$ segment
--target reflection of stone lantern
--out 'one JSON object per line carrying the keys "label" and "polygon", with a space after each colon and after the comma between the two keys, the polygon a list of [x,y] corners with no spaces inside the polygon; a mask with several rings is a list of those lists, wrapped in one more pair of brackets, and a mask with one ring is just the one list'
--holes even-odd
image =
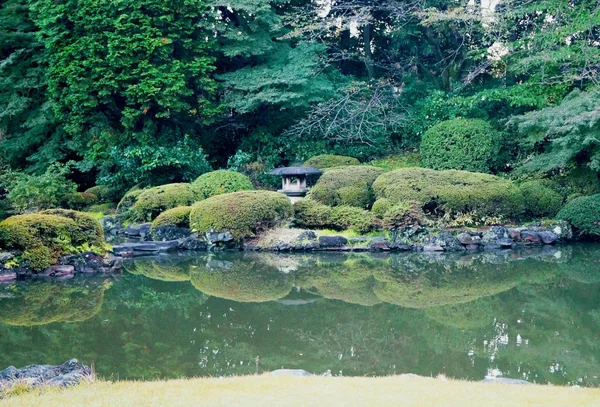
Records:
{"label": "reflection of stone lantern", "polygon": [[283,167],[285,168],[280,168],[270,171],[269,174],[274,175],[280,175],[282,178],[282,189],[278,191],[288,196],[291,202],[294,203],[302,200],[308,191],[307,184],[307,177],[310,175],[319,175],[323,173],[319,170],[312,167]]}

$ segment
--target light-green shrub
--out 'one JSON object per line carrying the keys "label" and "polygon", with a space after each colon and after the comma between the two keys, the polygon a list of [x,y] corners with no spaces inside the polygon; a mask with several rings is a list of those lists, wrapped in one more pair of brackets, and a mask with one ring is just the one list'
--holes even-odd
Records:
{"label": "light-green shrub", "polygon": [[339,206],[346,205],[365,209],[369,209],[375,200],[372,185],[376,178],[385,171],[379,168],[367,166],[347,166],[332,168],[326,171],[311,190],[309,196],[313,199],[329,206]]}
{"label": "light-green shrub", "polygon": [[575,228],[584,234],[595,238],[600,237],[600,194],[590,196],[580,197],[575,199],[567,203],[558,213],[556,217],[558,219],[567,221]]}
{"label": "light-green shrub", "polygon": [[136,200],[132,207],[135,219],[139,221],[151,221],[156,218],[159,214],[169,209],[179,206],[189,206],[199,200],[197,193],[193,190],[190,184],[182,183],[168,184],[144,190],[141,194],[138,195]]}
{"label": "light-green shrub", "polygon": [[552,183],[544,180],[533,180],[521,184],[520,187],[524,197],[525,207],[527,212],[534,216],[554,216],[560,209],[562,205],[563,199],[559,193],[552,188]]}
{"label": "light-green shrub", "polygon": [[192,183],[192,187],[199,197],[200,198],[205,199],[216,195],[253,189],[252,183],[249,177],[238,172],[226,170],[218,170],[204,174],[199,177]]}
{"label": "light-green shrub", "polygon": [[360,164],[359,160],[353,157],[344,156],[338,155],[320,155],[311,158],[304,163],[304,166],[316,168],[322,170],[335,167],[346,166],[352,166]]}

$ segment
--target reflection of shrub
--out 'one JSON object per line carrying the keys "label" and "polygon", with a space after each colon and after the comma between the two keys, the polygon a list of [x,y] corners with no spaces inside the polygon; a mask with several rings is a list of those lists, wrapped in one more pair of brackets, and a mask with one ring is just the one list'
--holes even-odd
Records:
{"label": "reflection of shrub", "polygon": [[522,194],[518,187],[511,182],[492,175],[462,171],[440,171],[418,168],[407,168],[386,173],[377,178],[373,187],[378,198],[387,198],[391,203],[415,201],[421,203],[424,208],[435,213],[441,211],[455,214],[474,212],[480,215],[499,216],[506,216],[510,217],[518,215],[523,211],[524,207]]}
{"label": "reflection of shrub", "polygon": [[104,292],[108,285],[102,285],[91,288],[89,284],[81,285],[36,282],[16,286],[13,292],[14,298],[0,299],[0,322],[10,325],[23,326],[30,326],[47,324],[55,322],[79,322],[84,321],[94,316],[100,311],[103,300]]}
{"label": "reflection of shrub", "polygon": [[424,167],[440,170],[446,170],[450,169],[483,172],[488,172],[497,167],[501,146],[502,135],[486,122],[480,119],[454,119],[439,123],[426,131],[422,138],[420,150],[422,163]]}
{"label": "reflection of shrub", "polygon": [[346,166],[359,165],[359,160],[355,158],[351,157],[344,156],[338,155],[320,155],[311,158],[304,163],[304,166],[311,167],[323,170],[328,168]]}
{"label": "reflection of shrub", "polygon": [[499,296],[492,296],[477,299],[468,303],[456,304],[450,304],[426,309],[425,313],[427,317],[445,326],[453,327],[464,330],[472,330],[492,325],[503,302]]}
{"label": "reflection of shrub", "polygon": [[179,206],[188,206],[198,201],[198,197],[192,188],[190,184],[179,183],[177,184],[168,184],[144,190],[138,197],[132,208],[137,220],[142,221],[150,221],[156,218],[158,215],[166,210]]}
{"label": "reflection of shrub", "polygon": [[285,274],[280,272],[275,268],[258,261],[253,261],[249,255],[241,259],[233,259],[229,262],[225,259],[211,260],[207,266],[191,270],[191,283],[199,290],[208,295],[240,302],[263,302],[276,300],[285,297],[291,291],[293,284],[291,279]]}
{"label": "reflection of shrub", "polygon": [[198,195],[202,199],[208,198],[216,195],[247,190],[252,190],[253,186],[251,180],[246,175],[233,171],[223,170],[219,170],[208,173],[202,175],[192,183],[192,188]]}
{"label": "reflection of shrub", "polygon": [[143,275],[151,279],[169,282],[190,281],[190,264],[183,262],[178,262],[160,261],[156,259],[137,259],[133,262],[125,264],[126,271],[132,274]]}
{"label": "reflection of shrub", "polygon": [[61,255],[78,252],[87,249],[102,253],[104,252],[103,243],[102,229],[97,221],[89,215],[73,211],[61,210],[52,210],[47,213],[39,214],[20,215],[11,217],[0,223],[0,242],[4,248],[18,250],[23,252],[22,259],[29,262],[33,270],[40,271],[54,264]]}
{"label": "reflection of shrub", "polygon": [[549,183],[541,180],[535,180],[521,184],[520,188],[524,197],[525,206],[526,210],[534,216],[554,216],[560,210],[563,198],[554,190],[550,187]]}
{"label": "reflection of shrub", "polygon": [[264,191],[243,191],[215,196],[199,202],[191,208],[190,225],[193,230],[199,233],[205,233],[213,230],[219,232],[230,231],[236,240],[254,236],[259,232],[274,227],[291,218],[293,210],[288,198],[284,195],[276,192]]}
{"label": "reflection of shrub", "polygon": [[71,209],[82,209],[99,201],[96,195],[85,192],[74,192],[63,196],[61,200],[62,200],[62,206]]}
{"label": "reflection of shrub", "polygon": [[161,213],[152,223],[152,229],[162,226],[175,226],[183,228],[189,228],[189,218],[191,210],[191,206],[180,206],[167,210]]}
{"label": "reflection of shrub", "polygon": [[358,207],[365,209],[370,208],[374,200],[374,194],[372,188],[372,184],[379,175],[383,173],[383,170],[379,168],[366,166],[350,166],[346,167],[331,168],[324,173],[310,192],[311,198],[329,206],[337,206],[346,205]]}
{"label": "reflection of shrub", "polygon": [[559,219],[567,221],[574,227],[584,234],[596,237],[600,236],[600,194],[590,196],[577,198],[567,203],[559,212],[556,217]]}
{"label": "reflection of shrub", "polygon": [[333,208],[310,199],[306,199],[295,204],[294,207],[295,224],[300,227],[322,229],[346,230],[350,229],[361,233],[366,233],[377,228],[380,224],[375,217],[368,211],[358,208],[350,206],[339,206]]}

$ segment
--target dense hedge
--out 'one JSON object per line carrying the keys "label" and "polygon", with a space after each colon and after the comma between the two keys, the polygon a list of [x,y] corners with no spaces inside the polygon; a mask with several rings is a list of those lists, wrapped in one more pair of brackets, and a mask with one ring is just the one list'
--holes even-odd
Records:
{"label": "dense hedge", "polygon": [[379,228],[380,223],[373,214],[366,210],[349,206],[345,206],[331,207],[320,203],[311,199],[306,199],[299,202],[294,205],[294,214],[296,226],[306,228],[344,230],[353,230],[359,233],[365,233]]}
{"label": "dense hedge", "polygon": [[259,232],[278,225],[291,218],[293,211],[291,204],[286,196],[277,192],[263,191],[242,191],[215,196],[199,202],[192,207],[190,218],[190,225],[193,230],[200,233],[205,233],[213,230],[219,232],[230,231],[236,240],[254,236]]}
{"label": "dense hedge", "polygon": [[557,191],[552,188],[552,183],[542,180],[534,180],[523,183],[519,186],[523,194],[526,211],[533,216],[555,216],[562,206],[563,198]]}
{"label": "dense hedge", "polygon": [[344,156],[338,155],[320,155],[311,158],[304,163],[304,166],[316,168],[321,170],[335,167],[346,166],[352,166],[360,164],[359,160],[353,157]]}
{"label": "dense hedge", "polygon": [[438,170],[445,170],[450,169],[483,172],[489,172],[498,166],[501,147],[502,135],[483,119],[464,119],[460,118],[442,122],[427,130],[423,136],[420,149],[422,166]]}
{"label": "dense hedge", "polygon": [[185,228],[189,228],[190,226],[189,218],[191,210],[191,206],[179,206],[174,208],[167,210],[161,213],[152,223],[152,229],[162,226],[175,226]]}
{"label": "dense hedge", "polygon": [[85,193],[91,194],[97,197],[99,202],[112,202],[115,196],[115,191],[109,187],[105,185],[97,185],[86,190]]}
{"label": "dense hedge", "polygon": [[554,188],[568,201],[580,196],[588,196],[600,193],[600,178],[598,177],[598,173],[586,167],[579,167],[570,170],[564,174],[558,175],[549,180],[554,184]]}
{"label": "dense hedge", "polygon": [[199,200],[198,196],[192,188],[190,184],[182,183],[168,184],[144,190],[138,197],[132,208],[136,220],[141,221],[151,221],[156,218],[159,214],[169,209],[179,206],[187,206],[191,205]]}
{"label": "dense hedge", "polygon": [[376,178],[385,171],[379,168],[368,166],[347,166],[343,167],[332,168],[326,171],[311,190],[309,196],[313,199],[326,205],[333,206],[349,205],[365,209],[370,208],[374,201],[374,196],[372,185]]}
{"label": "dense hedge", "polygon": [[51,210],[46,213],[41,213],[13,216],[0,223],[0,244],[3,248],[22,252],[22,259],[29,264],[34,271],[41,271],[55,264],[61,255],[79,252],[84,249],[92,250],[100,254],[104,253],[104,242],[101,225],[90,215],[78,212],[65,210]]}
{"label": "dense hedge", "polygon": [[204,174],[199,177],[192,183],[192,187],[201,199],[205,199],[216,195],[253,189],[252,183],[249,177],[238,172],[226,170],[218,170]]}
{"label": "dense hedge", "polygon": [[556,217],[562,220],[568,221],[571,225],[584,234],[593,237],[600,237],[600,194],[590,196],[577,198],[567,203],[559,212]]}
{"label": "dense hedge", "polygon": [[96,195],[86,192],[73,192],[63,196],[61,199],[61,206],[71,209],[79,210],[94,204],[99,201]]}
{"label": "dense hedge", "polygon": [[412,201],[419,202],[423,208],[435,215],[469,213],[485,216],[493,216],[516,217],[524,211],[524,198],[519,188],[512,182],[498,177],[486,174],[452,170],[446,171],[438,171],[420,168],[406,168],[383,174],[373,183],[373,188],[378,198],[386,198],[393,204]]}

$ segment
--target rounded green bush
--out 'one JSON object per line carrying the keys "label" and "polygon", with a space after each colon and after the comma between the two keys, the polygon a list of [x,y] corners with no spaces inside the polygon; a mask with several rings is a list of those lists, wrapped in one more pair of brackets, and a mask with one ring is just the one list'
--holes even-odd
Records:
{"label": "rounded green bush", "polygon": [[0,223],[0,245],[6,249],[23,251],[22,258],[27,261],[34,271],[41,271],[55,264],[61,255],[76,253],[85,248],[100,253],[104,253],[104,242],[101,225],[90,215],[78,212],[65,210],[51,210],[46,213],[41,213],[11,216]]}
{"label": "rounded green bush", "polygon": [[494,129],[489,123],[480,119],[464,119],[460,118],[442,122],[427,130],[423,136],[420,148],[422,166],[438,170],[445,170],[450,169],[483,172],[489,172],[498,166],[498,160],[501,148],[502,134]]}
{"label": "rounded green bush", "polygon": [[294,210],[294,222],[296,226],[304,228],[309,228],[324,229],[332,227],[332,208],[328,206],[308,198],[294,204],[293,208]]}
{"label": "rounded green bush", "polygon": [[297,202],[294,206],[295,225],[304,228],[344,230],[353,230],[359,233],[365,233],[379,228],[379,222],[371,212],[359,208],[350,206],[329,207],[311,199],[304,199],[303,201]]}
{"label": "rounded green bush", "polygon": [[590,196],[577,198],[567,203],[558,213],[556,217],[558,219],[567,221],[575,228],[584,234],[593,237],[600,237],[600,194]]}
{"label": "rounded green bush", "polygon": [[309,196],[313,199],[329,206],[340,206],[344,205],[353,206],[365,209],[370,208],[374,201],[374,196],[372,185],[376,178],[385,171],[379,168],[368,166],[348,166],[332,168],[326,171],[311,190]]}
{"label": "rounded green bush", "polygon": [[406,168],[386,173],[377,178],[373,185],[377,198],[385,198],[394,203],[415,201],[420,203],[424,209],[436,215],[473,213],[484,216],[495,216],[516,217],[524,211],[524,198],[519,188],[512,182],[492,175],[486,174],[452,170],[446,171],[438,171],[420,168]]}
{"label": "rounded green bush", "polygon": [[190,226],[195,232],[204,233],[212,231],[221,232],[230,231],[236,240],[252,237],[262,231],[278,225],[291,218],[293,211],[291,203],[285,195],[276,192],[266,191],[241,191],[211,197],[198,203],[193,206],[190,215]]}
{"label": "rounded green bush", "polygon": [[385,213],[383,217],[383,226],[387,229],[396,229],[411,226],[425,225],[425,215],[420,204],[414,201],[410,202],[400,202],[390,207]]}
{"label": "rounded green bush", "polygon": [[94,204],[99,201],[96,195],[86,192],[75,192],[64,195],[61,200],[62,202],[62,206],[66,207],[70,209],[82,209],[86,207]]}
{"label": "rounded green bush", "polygon": [[384,217],[387,212],[393,205],[388,199],[384,198],[380,198],[374,203],[371,210],[374,215],[381,219]]}
{"label": "rounded green bush", "polygon": [[151,229],[154,229],[161,226],[174,226],[184,228],[189,228],[190,226],[189,218],[191,210],[191,206],[178,206],[161,213],[152,223]]}
{"label": "rounded green bush", "polygon": [[359,160],[353,157],[344,156],[338,155],[320,155],[311,158],[304,163],[304,166],[316,168],[321,170],[336,167],[360,165]]}
{"label": "rounded green bush", "polygon": [[332,208],[331,219],[331,223],[334,229],[341,230],[352,230],[361,233],[367,233],[378,228],[378,223],[373,215],[369,211],[355,207],[349,206],[340,206]]}
{"label": "rounded green bush", "polygon": [[554,216],[560,210],[563,199],[560,194],[550,187],[551,183],[541,180],[527,181],[519,186],[524,197],[525,206],[527,211],[534,216]]}
{"label": "rounded green bush", "polygon": [[192,187],[199,197],[203,199],[222,194],[254,189],[251,181],[249,177],[238,172],[226,170],[218,170],[204,174],[199,177],[192,183]]}
{"label": "rounded green bush", "polygon": [[199,200],[198,196],[189,183],[176,183],[174,184],[168,184],[144,190],[138,197],[132,208],[136,220],[141,221],[151,221],[156,218],[159,214],[169,209],[179,206],[187,206],[191,205]]}
{"label": "rounded green bush", "polygon": [[125,213],[131,210],[138,198],[145,190],[140,188],[136,186],[125,193],[125,194],[119,202],[117,206],[117,212],[121,213]]}

